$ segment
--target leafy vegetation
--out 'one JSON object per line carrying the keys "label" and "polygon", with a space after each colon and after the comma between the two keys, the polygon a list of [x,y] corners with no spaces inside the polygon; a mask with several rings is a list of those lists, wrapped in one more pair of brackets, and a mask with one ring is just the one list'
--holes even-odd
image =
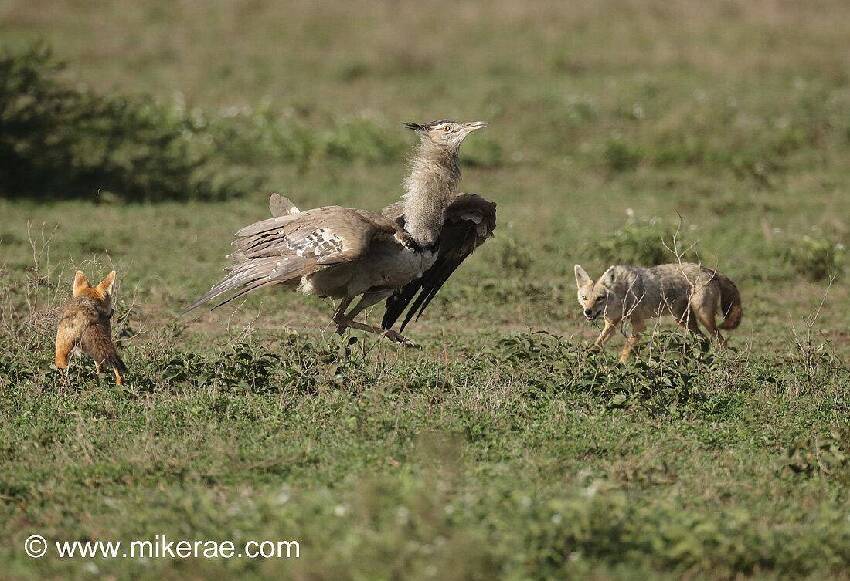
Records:
{"label": "leafy vegetation", "polygon": [[782,251],[782,255],[792,266],[797,274],[801,275],[813,281],[824,281],[832,277],[836,277],[843,273],[846,253],[844,245],[822,235],[811,235],[805,234]]}
{"label": "leafy vegetation", "polygon": [[692,245],[686,248],[681,240],[682,235],[679,231],[657,219],[640,219],[631,215],[622,227],[601,235],[589,245],[590,255],[608,264],[633,264],[650,266],[685,260],[696,260]]}
{"label": "leafy vegetation", "polygon": [[[850,562],[847,519],[850,290],[844,275],[850,223],[847,66],[850,3],[827,0],[814,9],[802,3],[601,0],[593,3],[491,1],[484,7],[447,1],[394,6],[363,0],[320,4],[291,2],[90,4],[56,0],[48,12],[38,3],[14,2],[0,11],[0,35],[11,67],[32,66],[32,87],[57,106],[27,120],[33,135],[12,128],[0,135],[0,144],[43,142],[43,160],[27,148],[19,166],[44,168],[31,182],[1,188],[0,221],[0,561],[5,577],[420,579],[844,578]],[[221,311],[181,320],[178,312],[219,278],[234,230],[268,215],[266,188],[288,195],[303,209],[332,203],[376,209],[398,199],[410,136],[400,122],[447,117],[486,120],[491,125],[465,143],[462,187],[498,202],[497,234],[459,269],[408,334],[424,348],[410,351],[358,334],[337,338],[329,321],[330,302],[271,290]],[[717,268],[738,283],[745,314],[726,351],[703,351],[668,320],[651,326],[628,366],[616,362],[619,332],[601,353],[589,349],[600,328],[584,321],[575,299],[574,263],[596,274],[614,261],[647,264],[675,260],[675,253]],[[66,381],[51,366],[56,312],[78,267],[92,277],[119,270],[114,332],[131,373],[124,389],[77,359]],[[22,541],[36,531],[51,540],[152,538],[301,540],[300,560],[27,559]],[[69,66],[59,70],[26,51],[41,36]],[[112,131],[119,148],[95,148]],[[152,138],[172,145],[149,151]]]}
{"label": "leafy vegetation", "polygon": [[[133,371],[126,389],[115,389],[82,362],[72,369],[69,385],[50,365],[49,332],[23,320],[9,337],[7,319],[2,341],[13,347],[0,358],[8,384],[2,406],[5,469],[0,484],[8,534],[15,538],[19,519],[40,514],[56,496],[80,503],[92,487],[110,497],[129,486],[141,495],[126,501],[166,530],[214,537],[230,527],[238,510],[238,541],[298,531],[304,560],[284,565],[292,574],[388,576],[398,573],[459,572],[463,578],[553,576],[588,573],[596,562],[642,570],[707,571],[722,575],[774,570],[803,575],[846,566],[848,525],[840,505],[827,503],[815,514],[785,522],[781,496],[762,497],[747,483],[724,482],[719,489],[742,497],[749,510],[721,505],[692,494],[705,486],[703,470],[724,470],[745,458],[752,464],[751,477],[798,499],[798,478],[813,479],[818,490],[838,492],[850,479],[846,437],[838,428],[806,438],[809,422],[838,426],[844,413],[850,371],[840,366],[792,399],[789,364],[744,352],[704,353],[676,333],[657,333],[634,366],[620,366],[614,358],[546,333],[522,333],[451,346],[460,354],[433,370],[428,355],[407,357],[370,342],[292,336],[269,346],[241,333],[203,353],[185,350],[175,335],[125,348],[125,359]],[[130,537],[147,534],[145,521],[128,521],[103,504],[45,530],[53,536],[73,528],[82,536]],[[182,483],[168,493],[195,496],[194,503],[169,514],[159,512],[148,487],[175,479]],[[225,562],[227,570],[259,574],[272,564]],[[768,439],[751,439],[766,416],[772,419]],[[545,474],[553,470],[566,474],[566,485],[547,484]],[[28,565],[14,550],[6,549],[13,571]],[[659,446],[658,433],[680,433],[685,439]],[[39,479],[53,467],[68,472],[61,481]],[[125,563],[96,565],[127,572],[134,566]],[[151,575],[169,565],[157,561],[146,570]],[[232,488],[252,472],[250,488]],[[42,572],[58,571],[61,564],[44,562]],[[527,457],[529,446],[542,453]]]}
{"label": "leafy vegetation", "polygon": [[19,54],[4,50],[0,57],[0,190],[8,197],[34,197],[51,200],[72,197],[100,199],[116,196],[134,200],[191,199],[220,199],[244,193],[249,186],[212,170],[214,150],[203,131],[203,123],[191,116],[155,103],[152,99],[103,96],[71,85],[59,78],[64,67],[41,45]]}
{"label": "leafy vegetation", "polygon": [[[263,180],[249,167],[272,162],[294,163],[301,167],[319,160],[358,161],[377,164],[401,160],[406,147],[402,135],[365,118],[336,121],[331,129],[317,131],[297,117],[282,118],[267,105],[214,114],[161,103],[148,96],[107,96],[74,86],[62,77],[65,68],[45,45],[38,45],[18,54],[5,48],[0,56],[0,195],[13,198],[26,197],[55,200],[75,197],[101,201],[119,198],[135,201],[190,200],[219,200],[242,196],[258,188]],[[500,164],[500,146],[486,141],[469,154],[468,162],[484,167]]]}

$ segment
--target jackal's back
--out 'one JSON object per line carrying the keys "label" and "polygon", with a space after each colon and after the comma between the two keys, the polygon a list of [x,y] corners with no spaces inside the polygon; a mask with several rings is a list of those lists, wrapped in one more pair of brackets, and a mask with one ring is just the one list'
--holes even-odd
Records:
{"label": "jackal's back", "polygon": [[56,366],[62,368],[67,367],[70,352],[77,347],[99,364],[105,364],[115,368],[122,374],[127,371],[118,354],[111,337],[111,309],[108,304],[87,296],[80,296],[69,299],[62,311],[59,322],[56,341]]}

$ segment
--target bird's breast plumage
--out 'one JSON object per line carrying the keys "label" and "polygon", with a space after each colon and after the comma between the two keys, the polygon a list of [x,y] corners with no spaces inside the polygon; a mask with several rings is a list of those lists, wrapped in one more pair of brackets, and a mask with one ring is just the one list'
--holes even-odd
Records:
{"label": "bird's breast plumage", "polygon": [[388,286],[400,287],[406,284],[411,280],[418,278],[433,265],[436,259],[436,251],[429,249],[421,249],[406,247],[393,258],[389,261],[384,272],[385,280]]}

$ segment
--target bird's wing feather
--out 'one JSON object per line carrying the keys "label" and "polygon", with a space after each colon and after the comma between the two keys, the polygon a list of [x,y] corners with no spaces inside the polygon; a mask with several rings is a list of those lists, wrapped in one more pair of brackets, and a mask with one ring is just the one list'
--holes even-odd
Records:
{"label": "bird's wing feather", "polygon": [[278,217],[287,215],[300,213],[300,211],[291,200],[277,193],[271,193],[269,197],[269,206],[270,212],[273,217]]}
{"label": "bird's wing feather", "polygon": [[186,313],[224,294],[234,292],[232,296],[214,307],[220,306],[239,296],[265,286],[293,281],[332,265],[356,260],[364,255],[377,237],[391,238],[396,232],[396,225],[382,216],[359,210],[330,206],[260,221],[241,229],[233,242],[232,264],[226,277],[186,309]]}
{"label": "bird's wing feather", "polygon": [[245,261],[233,267],[226,278],[211,288],[207,293],[188,308],[187,312],[219,296],[236,291],[225,299],[214,305],[212,310],[224,305],[235,299],[260,288],[298,278],[317,270],[315,261],[294,255],[287,256],[272,256]]}
{"label": "bird's wing feather", "polygon": [[[459,194],[446,211],[445,223],[440,235],[437,258],[431,268],[418,279],[411,282],[387,299],[385,312],[382,324],[385,329],[391,328],[407,308],[406,314],[401,326],[401,332],[414,316],[419,317],[449,277],[472,252],[492,235],[495,228],[495,204],[475,194]],[[403,224],[402,207],[396,203],[384,209],[384,215]]]}

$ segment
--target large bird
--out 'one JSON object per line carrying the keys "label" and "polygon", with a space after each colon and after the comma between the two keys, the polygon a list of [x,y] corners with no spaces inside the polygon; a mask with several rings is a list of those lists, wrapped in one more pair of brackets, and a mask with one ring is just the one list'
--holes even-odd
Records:
{"label": "large bird", "polygon": [[[188,308],[187,312],[215,299],[222,298],[213,309],[258,288],[279,284],[310,294],[342,300],[333,317],[339,333],[349,328],[380,334],[400,343],[412,343],[391,327],[410,305],[401,329],[422,312],[445,281],[464,259],[492,233],[495,227],[495,204],[473,194],[458,194],[457,187],[460,180],[458,153],[461,143],[472,132],[487,126],[482,122],[461,123],[441,120],[425,124],[407,123],[407,127],[419,134],[419,143],[413,154],[401,201],[385,208],[381,214],[358,209],[330,206],[300,211],[286,198],[273,194],[269,202],[273,217],[250,225],[236,232],[228,275]],[[388,298],[382,327],[377,327],[355,321],[355,317],[365,309]],[[358,297],[358,303],[346,312],[353,300]]]}

